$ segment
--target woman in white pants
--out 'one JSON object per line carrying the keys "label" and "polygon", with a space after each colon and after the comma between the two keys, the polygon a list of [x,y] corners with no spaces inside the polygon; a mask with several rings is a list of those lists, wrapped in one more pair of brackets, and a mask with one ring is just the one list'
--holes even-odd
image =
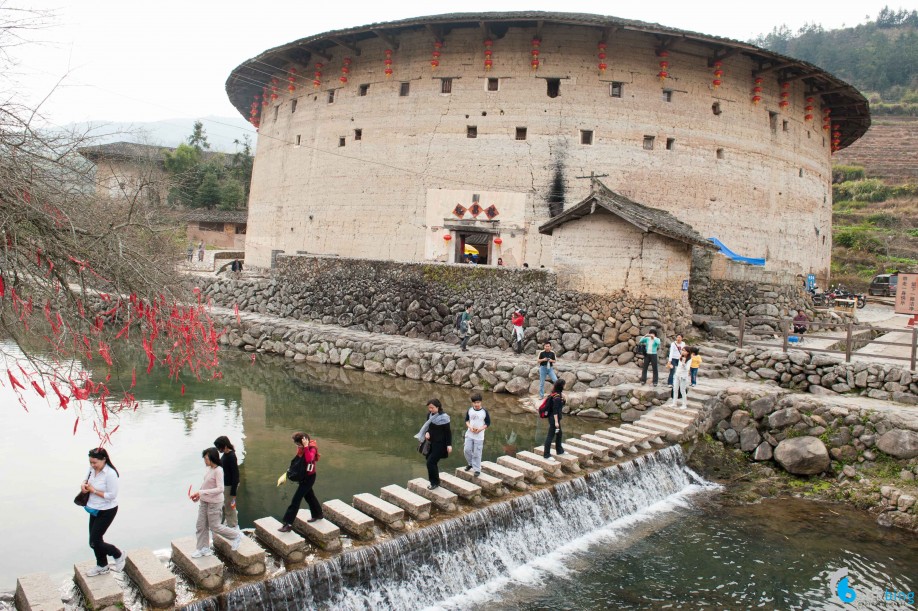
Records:
{"label": "woman in white pants", "polygon": [[202,454],[206,468],[204,480],[200,489],[196,492],[190,495],[191,500],[199,504],[199,509],[196,527],[196,551],[190,555],[193,559],[214,554],[210,545],[210,532],[230,540],[232,551],[238,550],[244,536],[241,531],[221,524],[221,512],[224,502],[224,476],[219,453],[215,447],[205,449]]}
{"label": "woman in white pants", "polygon": [[691,356],[686,348],[682,348],[679,358],[674,367],[672,362],[668,364],[669,368],[674,369],[673,376],[673,396],[672,405],[675,407],[681,392],[682,398],[682,402],[681,409],[687,409],[687,394],[690,378],[691,360]]}

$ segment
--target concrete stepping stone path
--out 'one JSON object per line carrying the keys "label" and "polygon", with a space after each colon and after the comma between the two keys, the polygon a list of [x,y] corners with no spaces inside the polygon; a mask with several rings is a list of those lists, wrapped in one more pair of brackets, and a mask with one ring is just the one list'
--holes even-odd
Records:
{"label": "concrete stepping stone path", "polygon": [[154,607],[170,607],[174,604],[176,597],[176,578],[149,549],[128,550],[124,571],[138,588],[148,603]]}
{"label": "concrete stepping stone path", "polygon": [[193,536],[175,540],[171,542],[173,564],[177,567],[198,587],[205,590],[219,590],[223,587],[224,565],[216,555],[210,555],[199,558],[190,557],[196,550],[196,540]]}
{"label": "concrete stepping stone path", "polygon": [[64,611],[64,605],[58,592],[57,588],[46,573],[34,573],[18,577],[14,598],[15,608],[21,611]]}
{"label": "concrete stepping stone path", "polygon": [[380,498],[401,508],[409,515],[418,520],[426,520],[430,518],[433,503],[423,497],[397,485],[393,484],[380,489]]}
{"label": "concrete stepping stone path", "polygon": [[114,578],[114,572],[110,571],[101,575],[91,577],[87,576],[87,571],[96,566],[95,560],[90,560],[74,565],[74,578],[86,601],[88,607],[96,611],[121,611],[123,607],[123,592],[120,586]]}
{"label": "concrete stepping stone path", "polygon": [[338,499],[333,499],[322,504],[325,519],[330,521],[355,538],[363,540],[371,540],[375,538],[375,526],[373,518]]}
{"label": "concrete stepping stone path", "polygon": [[546,483],[544,470],[541,467],[533,465],[517,458],[509,456],[499,456],[496,461],[498,465],[511,469],[518,472],[522,473],[527,482],[531,484],[542,484]]}
{"label": "concrete stepping stone path", "polygon": [[405,510],[374,495],[367,493],[361,493],[353,496],[353,504],[354,508],[363,513],[370,516],[393,530],[405,530]]}
{"label": "concrete stepping stone path", "polygon": [[295,563],[303,562],[306,557],[307,548],[305,539],[294,531],[286,532],[279,532],[283,524],[274,517],[265,517],[254,521],[256,537],[274,554],[286,562]]}
{"label": "concrete stepping stone path", "polygon": [[504,496],[506,493],[502,480],[486,473],[482,471],[479,476],[475,476],[474,471],[467,471],[463,468],[457,468],[454,473],[458,478],[481,487],[482,491],[488,496],[497,497]]}
{"label": "concrete stepping stone path", "polygon": [[408,482],[408,490],[432,502],[434,506],[443,511],[450,512],[454,512],[458,510],[458,496],[454,493],[441,486],[432,490],[428,489],[429,482],[422,478],[417,478]]}
{"label": "concrete stepping stone path", "polygon": [[306,509],[300,509],[297,514],[293,527],[295,531],[303,536],[311,543],[322,550],[330,552],[340,550],[342,546],[341,541],[341,530],[333,523],[325,519],[320,520],[310,523],[311,513]]}

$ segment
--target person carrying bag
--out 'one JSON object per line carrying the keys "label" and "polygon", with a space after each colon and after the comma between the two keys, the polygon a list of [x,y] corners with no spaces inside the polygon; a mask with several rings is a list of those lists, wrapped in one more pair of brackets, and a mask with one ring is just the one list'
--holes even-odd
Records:
{"label": "person carrying bag", "polygon": [[287,532],[291,531],[302,501],[304,497],[310,509],[311,518],[306,521],[312,523],[323,519],[322,507],[313,490],[316,478],[316,463],[320,457],[315,440],[312,440],[306,433],[298,432],[291,437],[297,446],[297,454],[292,460],[286,474],[286,478],[282,475],[279,485],[284,479],[298,483],[292,500],[283,517],[280,532]]}

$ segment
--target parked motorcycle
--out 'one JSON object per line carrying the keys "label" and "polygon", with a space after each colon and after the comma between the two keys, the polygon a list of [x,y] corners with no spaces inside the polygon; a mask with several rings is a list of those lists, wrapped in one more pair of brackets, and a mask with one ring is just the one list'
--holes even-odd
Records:
{"label": "parked motorcycle", "polygon": [[867,302],[866,296],[862,294],[857,294],[850,291],[841,285],[837,285],[831,289],[830,294],[833,301],[838,300],[850,300],[856,302],[856,307],[860,309],[865,307]]}
{"label": "parked motorcycle", "polygon": [[814,285],[811,289],[807,289],[812,299],[814,307],[821,308],[831,308],[834,304],[834,300],[831,294],[824,292],[818,292],[818,287]]}

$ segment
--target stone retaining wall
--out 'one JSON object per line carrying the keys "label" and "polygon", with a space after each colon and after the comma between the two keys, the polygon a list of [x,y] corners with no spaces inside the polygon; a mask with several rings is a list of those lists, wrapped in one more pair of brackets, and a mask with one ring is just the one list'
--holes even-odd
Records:
{"label": "stone retaining wall", "polygon": [[814,394],[827,395],[854,392],[879,400],[887,400],[914,405],[918,404],[918,378],[907,369],[887,364],[873,364],[861,361],[847,363],[836,357],[822,353],[812,354],[802,350],[790,350],[786,353],[778,349],[763,347],[747,347],[731,351],[726,361],[733,373],[745,375],[748,379],[771,381],[781,387],[806,391]]}
{"label": "stone retaining wall", "polygon": [[[420,349],[415,345],[401,344],[399,338],[382,338],[372,341],[348,337],[346,331],[306,329],[294,320],[270,323],[218,316],[217,323],[227,326],[220,342],[248,351],[278,355],[294,361],[337,365],[349,369],[354,369],[464,388],[513,394],[518,396],[533,395],[538,391],[538,367],[534,366],[532,358],[508,354],[506,359],[484,358],[443,345],[433,345],[428,349]],[[635,388],[627,385],[637,381],[638,370],[622,370],[610,374],[607,369],[580,363],[568,363],[561,360],[557,366],[558,376],[566,381],[566,412],[585,417],[616,418],[628,423],[637,420],[648,410],[665,402],[669,397],[668,389]]]}
{"label": "stone retaining wall", "polygon": [[[906,408],[890,408],[879,412],[854,406],[825,405],[818,398],[780,391],[752,392],[738,388],[728,388],[712,400],[701,427],[727,446],[737,448],[749,454],[754,461],[775,461],[788,472],[798,475],[831,475],[842,481],[846,480],[859,481],[859,469],[875,465],[879,461],[897,461],[899,465],[893,465],[905,487],[913,486],[918,469],[918,413],[912,413]],[[918,531],[918,517],[914,497],[894,489],[883,490],[882,522]]]}
{"label": "stone retaining wall", "polygon": [[560,290],[555,274],[545,270],[509,269],[470,265],[416,264],[306,256],[280,256],[275,274],[271,279],[247,280],[200,278],[201,287],[217,305],[301,320],[314,321],[373,332],[456,343],[455,318],[468,301],[474,305],[473,333],[468,346],[479,344],[489,347],[507,348],[513,339],[509,317],[515,307],[527,309],[526,352],[532,355],[550,340],[559,356],[594,363],[627,363],[633,361],[636,339],[654,327],[666,339],[691,328],[691,312],[688,304],[678,300],[635,297],[625,293],[596,295]]}

